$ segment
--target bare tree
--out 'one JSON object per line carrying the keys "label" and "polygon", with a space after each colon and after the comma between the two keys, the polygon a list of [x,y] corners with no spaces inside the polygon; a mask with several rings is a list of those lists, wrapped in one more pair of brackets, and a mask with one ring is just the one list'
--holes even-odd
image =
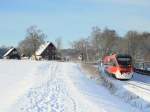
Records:
{"label": "bare tree", "polygon": [[82,61],[89,61],[89,53],[88,55],[89,51],[88,50],[90,45],[88,39],[84,38],[82,38],[76,41],[72,42],[72,47],[79,52],[80,52],[80,54],[82,57]]}
{"label": "bare tree", "polygon": [[99,55],[100,56],[102,57],[103,56],[106,54],[109,54],[113,52],[116,52],[117,46],[117,41],[119,38],[115,30],[111,30],[107,28],[102,31],[97,27],[94,27],[92,32],[91,35],[91,39],[93,47],[94,47]]}
{"label": "bare tree", "polygon": [[36,27],[38,26],[32,26],[27,29],[27,34],[26,38],[19,43],[19,46],[18,46],[22,54],[23,54],[30,57],[31,55],[35,55],[35,51],[39,48],[39,46],[45,42],[44,40],[46,37],[46,36],[41,30]]}

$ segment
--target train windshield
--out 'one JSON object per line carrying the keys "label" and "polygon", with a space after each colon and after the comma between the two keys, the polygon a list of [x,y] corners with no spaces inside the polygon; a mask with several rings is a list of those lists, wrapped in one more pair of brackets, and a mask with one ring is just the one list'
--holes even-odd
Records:
{"label": "train windshield", "polygon": [[131,65],[132,61],[131,63],[131,58],[129,57],[118,57],[117,60],[119,65]]}

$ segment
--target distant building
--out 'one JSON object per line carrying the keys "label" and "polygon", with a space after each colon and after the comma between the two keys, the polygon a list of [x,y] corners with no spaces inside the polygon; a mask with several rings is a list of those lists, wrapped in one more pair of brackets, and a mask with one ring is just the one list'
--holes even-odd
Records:
{"label": "distant building", "polygon": [[9,49],[3,56],[4,59],[20,59],[21,58],[18,51],[17,50],[17,49],[12,47],[12,48]]}
{"label": "distant building", "polygon": [[53,43],[49,42],[46,43],[41,45],[37,51],[35,53],[37,59],[39,60],[43,59],[48,60],[56,60],[57,57],[56,48]]}

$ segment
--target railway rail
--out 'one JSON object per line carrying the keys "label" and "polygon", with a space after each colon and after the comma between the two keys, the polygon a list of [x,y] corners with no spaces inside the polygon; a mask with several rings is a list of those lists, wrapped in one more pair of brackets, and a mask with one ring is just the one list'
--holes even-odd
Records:
{"label": "railway rail", "polygon": [[141,82],[129,82],[131,81],[127,82],[128,86],[131,86],[138,89],[139,91],[139,89],[149,94],[150,94],[150,84],[146,84]]}

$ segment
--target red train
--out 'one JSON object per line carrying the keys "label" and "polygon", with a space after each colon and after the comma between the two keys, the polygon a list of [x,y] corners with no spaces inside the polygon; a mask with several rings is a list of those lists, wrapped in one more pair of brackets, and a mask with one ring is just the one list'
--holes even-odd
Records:
{"label": "red train", "polygon": [[109,56],[105,56],[103,60],[103,64],[105,65],[104,68],[107,73],[113,75],[115,78],[120,79],[131,79],[133,75],[133,70],[132,61],[132,57],[129,55],[117,54],[116,54]]}

